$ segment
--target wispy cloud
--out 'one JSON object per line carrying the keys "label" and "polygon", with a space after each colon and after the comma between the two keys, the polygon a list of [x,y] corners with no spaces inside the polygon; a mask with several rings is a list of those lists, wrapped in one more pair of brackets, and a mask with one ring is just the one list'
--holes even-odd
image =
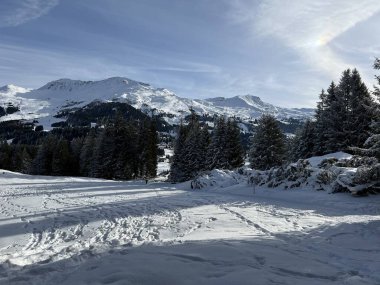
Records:
{"label": "wispy cloud", "polygon": [[27,22],[34,19],[38,18],[43,15],[47,13],[54,7],[59,4],[59,0],[21,0],[17,1],[11,0],[2,0],[2,3],[0,3],[0,27],[18,26]]}
{"label": "wispy cloud", "polygon": [[341,72],[344,68],[351,66],[350,62],[345,62],[334,50],[330,44],[341,35],[349,30],[359,23],[364,21],[380,11],[380,1],[376,0],[327,0],[323,1],[285,0],[266,0],[261,2],[258,7],[253,6],[256,1],[240,0],[231,0],[232,9],[230,16],[233,21],[240,23],[248,24],[250,28],[255,36],[274,37],[281,41],[287,46],[296,50],[303,59],[314,67],[328,71],[330,75],[335,76]]}

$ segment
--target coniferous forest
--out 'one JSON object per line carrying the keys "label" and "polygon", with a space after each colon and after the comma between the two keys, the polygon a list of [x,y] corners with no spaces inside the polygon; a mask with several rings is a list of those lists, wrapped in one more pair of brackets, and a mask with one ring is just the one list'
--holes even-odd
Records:
{"label": "coniferous forest", "polygon": [[155,122],[151,120],[137,121],[128,121],[119,115],[115,120],[100,127],[91,128],[87,127],[73,127],[59,128],[49,132],[35,131],[30,133],[31,141],[12,144],[4,142],[0,145],[0,168],[30,174],[45,175],[83,176],[110,179],[152,178],[156,176],[157,164],[157,149],[158,139]]}

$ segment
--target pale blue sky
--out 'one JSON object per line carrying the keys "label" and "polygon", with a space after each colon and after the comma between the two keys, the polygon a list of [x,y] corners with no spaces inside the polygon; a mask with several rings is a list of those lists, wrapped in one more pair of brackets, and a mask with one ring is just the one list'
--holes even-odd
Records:
{"label": "pale blue sky", "polygon": [[250,94],[259,96],[265,101],[287,107],[314,107],[320,90],[328,86],[331,80],[337,80],[344,68],[357,67],[368,85],[372,88],[374,72],[371,67],[375,56],[380,57],[380,0],[327,0],[323,1],[271,0],[256,1],[242,0],[0,0],[0,86],[12,83],[24,87],[37,88],[49,81],[61,78],[96,80],[114,76],[122,76],[149,83],[157,87],[165,87],[184,97],[201,98],[221,96],[229,97],[240,94]]}

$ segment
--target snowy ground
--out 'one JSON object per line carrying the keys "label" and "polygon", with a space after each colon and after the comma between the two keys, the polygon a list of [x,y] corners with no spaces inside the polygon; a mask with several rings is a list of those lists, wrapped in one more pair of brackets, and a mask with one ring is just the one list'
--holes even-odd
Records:
{"label": "snowy ground", "polygon": [[93,179],[71,178],[35,177],[0,171],[0,284],[277,284],[380,284],[380,197],[355,198],[345,194],[328,195],[324,192],[294,190],[288,191],[256,189],[256,193],[249,187],[242,184],[215,190],[190,191],[188,184],[172,184],[161,182],[145,184],[141,181],[125,182],[116,182]]}

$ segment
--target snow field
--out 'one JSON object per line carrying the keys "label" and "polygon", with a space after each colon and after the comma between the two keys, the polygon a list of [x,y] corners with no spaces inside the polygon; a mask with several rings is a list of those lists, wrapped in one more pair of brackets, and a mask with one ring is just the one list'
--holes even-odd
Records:
{"label": "snow field", "polygon": [[380,284],[380,198],[354,198],[344,194],[329,195],[324,192],[293,190],[286,191],[258,188],[255,192],[244,183],[204,190],[190,191],[190,183],[177,184],[137,181],[122,182],[85,178],[29,176],[0,170],[0,284],[221,284]]}

